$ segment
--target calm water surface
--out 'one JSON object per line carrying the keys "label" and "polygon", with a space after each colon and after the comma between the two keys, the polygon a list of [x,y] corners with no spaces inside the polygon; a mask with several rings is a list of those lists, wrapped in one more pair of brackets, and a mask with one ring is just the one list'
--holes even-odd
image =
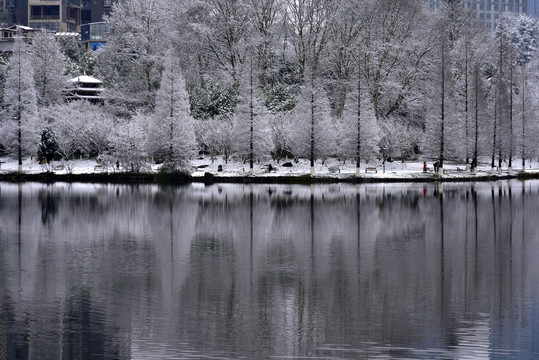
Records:
{"label": "calm water surface", "polygon": [[298,186],[256,185],[194,185],[179,187],[66,184],[0,184],[0,359],[368,359],[372,358],[539,359],[539,181],[497,183],[426,185],[421,184]]}

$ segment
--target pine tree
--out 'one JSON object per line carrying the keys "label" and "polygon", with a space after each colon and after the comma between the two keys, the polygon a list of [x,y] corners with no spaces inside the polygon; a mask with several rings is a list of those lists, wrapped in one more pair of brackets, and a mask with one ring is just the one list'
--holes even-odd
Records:
{"label": "pine tree", "polygon": [[10,61],[9,68],[6,80],[4,100],[5,107],[4,118],[2,125],[1,138],[1,142],[8,151],[16,154],[18,161],[18,170],[22,173],[22,159],[24,155],[32,155],[36,153],[39,137],[41,132],[38,126],[37,99],[34,84],[33,69],[30,62],[28,47],[22,36],[17,35],[15,39],[14,50]]}

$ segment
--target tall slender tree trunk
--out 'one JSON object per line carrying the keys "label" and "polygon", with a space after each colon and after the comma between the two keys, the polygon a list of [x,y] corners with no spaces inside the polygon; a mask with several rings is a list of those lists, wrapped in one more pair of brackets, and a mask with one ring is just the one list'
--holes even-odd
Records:
{"label": "tall slender tree trunk", "polygon": [[495,94],[494,112],[493,127],[493,142],[492,146],[491,167],[491,172],[494,172],[495,164],[495,159],[497,140],[497,94]]}
{"label": "tall slender tree trunk", "polygon": [[474,144],[473,159],[474,169],[474,173],[477,173],[478,157],[478,138],[479,128],[478,124],[479,120],[478,118],[479,114],[479,99],[478,101],[479,95],[479,85],[480,81],[479,74],[479,69],[480,68],[476,67],[474,72],[475,92],[475,123]]}
{"label": "tall slender tree trunk", "polygon": [[253,100],[254,102],[253,95],[253,70],[252,55],[251,51],[250,66],[250,122],[250,148],[249,159],[250,173],[253,174],[254,170],[254,105]]}
{"label": "tall slender tree trunk", "polygon": [[524,75],[522,75],[522,86],[521,90],[522,112],[522,144],[521,149],[522,167],[522,171],[525,172],[525,167],[526,145],[526,127],[525,106],[525,95],[526,81]]}
{"label": "tall slender tree trunk", "polygon": [[310,158],[311,174],[315,174],[315,117],[314,96],[314,89],[311,89],[311,119],[310,140]]}
{"label": "tall slender tree trunk", "polygon": [[468,95],[469,97],[468,88],[468,42],[466,38],[465,51],[465,155],[466,169],[469,170],[469,112],[469,100]]}
{"label": "tall slender tree trunk", "polygon": [[445,139],[445,108],[446,92],[445,85],[446,81],[445,77],[446,57],[446,48],[445,37],[442,41],[441,66],[441,118],[440,141],[439,166],[439,171],[440,175],[443,175],[443,171]]}
{"label": "tall slender tree trunk", "polygon": [[[361,150],[361,64],[358,67],[358,86],[357,109],[357,134],[356,155],[356,176],[359,177],[360,173]],[[360,64],[360,61],[357,62]]]}
{"label": "tall slender tree trunk", "polygon": [[[17,132],[18,154],[18,172],[22,174],[22,114],[22,92],[21,75],[22,77],[21,70],[21,52],[19,49],[18,54],[19,58],[17,63],[18,69],[18,87],[17,91],[18,93],[17,116],[17,124],[18,128]],[[20,42],[18,46],[20,47]]]}
{"label": "tall slender tree trunk", "polygon": [[512,170],[513,147],[513,52],[511,49],[510,60],[509,58],[510,64],[510,84],[509,82],[510,90],[509,88],[510,94],[509,120],[510,131],[509,158],[508,168],[509,174]]}

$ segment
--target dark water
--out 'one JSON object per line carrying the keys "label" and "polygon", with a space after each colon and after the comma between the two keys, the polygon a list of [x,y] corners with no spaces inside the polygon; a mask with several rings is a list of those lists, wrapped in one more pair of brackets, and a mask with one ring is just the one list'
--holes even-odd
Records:
{"label": "dark water", "polygon": [[0,184],[0,359],[352,359],[362,358],[539,359],[539,181],[489,184],[399,185],[264,186],[235,185],[171,187],[64,184]]}

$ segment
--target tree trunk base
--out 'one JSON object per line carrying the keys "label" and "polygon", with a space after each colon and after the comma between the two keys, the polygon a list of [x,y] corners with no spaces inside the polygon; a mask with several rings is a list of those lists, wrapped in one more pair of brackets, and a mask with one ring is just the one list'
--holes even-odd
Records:
{"label": "tree trunk base", "polygon": [[311,166],[310,170],[310,174],[313,175],[315,174],[315,170],[314,166]]}
{"label": "tree trunk base", "polygon": [[360,177],[360,167],[356,167],[356,176],[355,174],[356,177]]}
{"label": "tree trunk base", "polygon": [[511,175],[512,173],[512,167],[509,167],[508,170],[508,174]]}
{"label": "tree trunk base", "polygon": [[21,173],[23,172],[23,169],[22,164],[19,164],[18,167],[18,172]]}
{"label": "tree trunk base", "polygon": [[500,167],[502,166],[498,167],[498,174],[500,174],[501,176],[502,172],[502,167]]}

